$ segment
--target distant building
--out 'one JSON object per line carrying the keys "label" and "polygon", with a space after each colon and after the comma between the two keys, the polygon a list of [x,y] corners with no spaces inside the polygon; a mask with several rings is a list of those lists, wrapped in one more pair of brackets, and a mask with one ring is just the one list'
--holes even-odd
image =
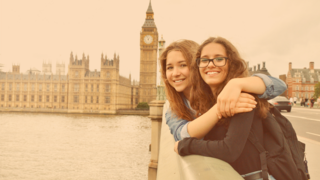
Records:
{"label": "distant building", "polygon": [[[282,74],[284,75],[279,75],[279,79],[280,79],[284,82],[286,83],[286,74]],[[280,96],[288,97],[288,89],[286,89]],[[288,85],[287,84],[287,86],[288,86]]]}
{"label": "distant building", "polygon": [[[42,72],[34,69],[28,70],[26,74],[20,74],[20,65],[13,65],[13,72],[0,73],[0,107],[11,108],[34,108],[34,111],[45,108],[56,109],[67,109],[67,112],[84,113],[93,113],[113,114],[120,109],[132,109],[136,107],[139,102],[150,102],[156,99],[157,91],[156,82],[157,68],[158,34],[154,19],[154,15],[150,0],[146,15],[146,17],[140,33],[140,81],[132,80],[130,73],[129,78],[119,75],[119,65],[120,59],[119,55],[114,54],[114,58],[110,59],[101,54],[101,67],[100,71],[90,71],[89,66],[89,56],[82,55],[81,60],[71,52],[69,60],[68,71],[65,75],[65,64],[56,63],[56,73],[52,74],[52,67],[51,63],[42,63]],[[163,50],[165,41],[162,38],[159,50]]]}
{"label": "distant building", "polygon": [[264,61],[263,64],[263,65],[261,69],[260,68],[260,64],[258,64],[258,68],[257,70],[255,65],[253,69],[249,67],[249,62],[247,62],[247,65],[250,77],[252,74],[262,73],[263,74],[271,76],[270,75],[270,74],[266,68],[265,63]]}
{"label": "distant building", "polygon": [[135,81],[131,82],[131,75],[127,78],[119,75],[119,55],[114,54],[114,59],[108,59],[105,57],[101,56],[101,70],[89,71],[89,56],[83,55],[82,59],[79,59],[71,53],[68,69],[68,75],[64,75],[62,70],[58,71],[58,74],[51,74],[51,63],[44,63],[44,72],[41,74],[39,70],[33,69],[28,70],[26,74],[20,74],[20,65],[13,65],[13,72],[0,73],[0,107],[23,108],[34,108],[34,110],[47,108],[54,109],[67,109],[67,112],[86,113],[94,112],[99,113],[114,114],[119,109],[131,109],[136,107],[138,103],[138,96],[139,82]]}
{"label": "distant building", "polygon": [[310,62],[309,64],[309,68],[292,68],[292,64],[290,61],[289,66],[289,70],[288,70],[286,82],[288,86],[288,97],[306,98],[310,99],[313,96],[314,92],[314,87],[316,83],[320,82],[320,69],[314,69],[314,62]]}

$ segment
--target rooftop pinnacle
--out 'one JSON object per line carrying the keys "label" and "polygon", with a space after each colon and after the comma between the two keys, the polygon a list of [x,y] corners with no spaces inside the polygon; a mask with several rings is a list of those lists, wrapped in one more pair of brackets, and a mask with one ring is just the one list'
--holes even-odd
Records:
{"label": "rooftop pinnacle", "polygon": [[150,0],[149,5],[147,11],[147,13],[153,13],[152,7],[151,4],[151,0]]}

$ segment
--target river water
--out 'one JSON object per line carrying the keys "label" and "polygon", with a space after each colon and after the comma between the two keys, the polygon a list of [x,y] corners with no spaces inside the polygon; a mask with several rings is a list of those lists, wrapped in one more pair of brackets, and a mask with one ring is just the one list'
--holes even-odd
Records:
{"label": "river water", "polygon": [[30,113],[0,113],[0,179],[3,180],[65,180],[98,180],[102,179],[119,180],[138,180],[147,179],[148,166],[150,159],[149,145],[151,141],[151,121],[148,117],[144,116],[108,115],[93,115]]}

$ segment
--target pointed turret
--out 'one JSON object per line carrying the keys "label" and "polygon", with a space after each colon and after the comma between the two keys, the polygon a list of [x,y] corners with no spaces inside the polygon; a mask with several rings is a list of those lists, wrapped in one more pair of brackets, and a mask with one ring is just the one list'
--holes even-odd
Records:
{"label": "pointed turret", "polygon": [[147,8],[146,14],[147,13],[152,13],[153,15],[152,5],[151,4],[151,0],[149,2],[148,10]]}
{"label": "pointed turret", "polygon": [[73,52],[71,50],[70,59],[70,63],[71,65],[74,60],[73,53]]}
{"label": "pointed turret", "polygon": [[144,25],[142,26],[143,28],[150,27],[156,27],[155,23],[154,22],[154,15],[151,4],[151,0],[150,0],[148,8],[146,12],[146,19]]}
{"label": "pointed turret", "polygon": [[83,52],[82,60],[85,61],[86,59],[85,54]]}

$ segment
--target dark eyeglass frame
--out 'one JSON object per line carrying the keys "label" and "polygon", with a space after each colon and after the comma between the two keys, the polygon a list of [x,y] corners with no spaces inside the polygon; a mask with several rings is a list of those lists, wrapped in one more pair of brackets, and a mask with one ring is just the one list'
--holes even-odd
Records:
{"label": "dark eyeglass frame", "polygon": [[[228,57],[217,57],[212,59],[202,58],[198,58],[196,59],[197,63],[196,63],[199,68],[203,68],[207,67],[210,63],[211,62],[212,62],[214,66],[218,67],[222,67],[226,65],[227,63]],[[215,58],[216,60],[218,58],[224,58],[225,60],[225,64],[221,66],[217,66],[214,62]],[[209,60],[207,65],[203,67],[200,67],[199,64],[201,63],[199,63],[201,59],[205,59]]]}

